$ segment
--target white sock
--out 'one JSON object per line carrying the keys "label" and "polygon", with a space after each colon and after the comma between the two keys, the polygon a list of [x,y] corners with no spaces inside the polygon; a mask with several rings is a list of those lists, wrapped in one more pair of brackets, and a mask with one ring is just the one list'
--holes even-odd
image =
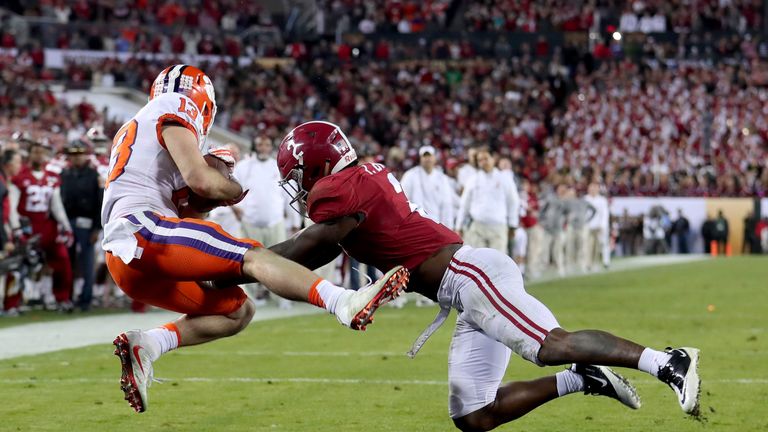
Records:
{"label": "white sock", "polygon": [[333,314],[335,314],[338,303],[343,294],[348,291],[348,290],[333,284],[326,280],[322,280],[314,287],[320,297],[327,311]]}
{"label": "white sock", "polygon": [[638,369],[657,377],[660,369],[671,359],[671,355],[665,352],[653,350],[649,348],[645,348],[640,357],[638,365]]}
{"label": "white sock", "polygon": [[152,349],[148,350],[150,353],[153,361],[157,360],[161,355],[178,347],[178,338],[176,333],[164,327],[159,327],[144,332],[149,338],[157,344],[156,349]]}
{"label": "white sock", "polygon": [[584,390],[584,378],[580,375],[570,370],[566,370],[556,373],[557,389],[559,397],[569,394],[579,392]]}
{"label": "white sock", "polygon": [[526,268],[526,264],[524,263],[519,263],[518,266],[521,272],[521,274],[525,275]]}

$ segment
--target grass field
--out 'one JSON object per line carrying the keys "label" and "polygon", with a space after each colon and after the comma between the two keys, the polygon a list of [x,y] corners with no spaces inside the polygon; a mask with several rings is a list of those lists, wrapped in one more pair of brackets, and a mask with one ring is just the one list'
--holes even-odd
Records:
{"label": "grass field", "polygon": [[[447,414],[447,349],[452,331],[451,318],[412,361],[403,354],[417,335],[432,320],[435,310],[407,307],[401,310],[383,309],[367,333],[357,333],[340,328],[331,317],[319,315],[254,323],[241,335],[201,347],[192,347],[170,353],[156,363],[155,375],[168,381],[152,386],[150,411],[140,415],[132,413],[119,390],[119,364],[109,344],[0,361],[0,431],[446,431],[454,428]],[[631,371],[625,374],[638,386],[644,405],[639,411],[626,410],[617,402],[602,398],[573,395],[558,400],[499,430],[534,431],[749,431],[768,430],[765,404],[768,400],[768,320],[764,317],[768,300],[768,258],[734,258],[577,278],[530,286],[529,291],[550,306],[565,329],[601,328],[657,348],[686,345],[702,348],[702,409],[708,419],[700,423],[686,418],[678,408],[673,392],[647,375]],[[506,378],[528,379],[556,372],[559,368],[540,369],[513,356]]]}

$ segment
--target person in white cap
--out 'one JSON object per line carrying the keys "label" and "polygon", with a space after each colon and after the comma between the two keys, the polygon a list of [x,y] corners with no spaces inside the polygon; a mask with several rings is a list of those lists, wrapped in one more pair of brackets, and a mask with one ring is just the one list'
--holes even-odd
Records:
{"label": "person in white cap", "polygon": [[454,226],[455,218],[454,204],[455,193],[450,184],[449,178],[436,165],[436,149],[428,144],[419,148],[419,165],[405,172],[401,180],[402,187],[409,201],[422,207],[426,212],[427,217],[450,228]]}

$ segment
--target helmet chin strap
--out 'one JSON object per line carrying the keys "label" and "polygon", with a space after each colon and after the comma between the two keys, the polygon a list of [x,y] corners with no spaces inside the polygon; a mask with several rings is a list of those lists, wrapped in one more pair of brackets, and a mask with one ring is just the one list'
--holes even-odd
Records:
{"label": "helmet chin strap", "polygon": [[323,177],[329,176],[331,168],[330,165],[330,160],[327,159],[325,163],[325,169],[324,167]]}

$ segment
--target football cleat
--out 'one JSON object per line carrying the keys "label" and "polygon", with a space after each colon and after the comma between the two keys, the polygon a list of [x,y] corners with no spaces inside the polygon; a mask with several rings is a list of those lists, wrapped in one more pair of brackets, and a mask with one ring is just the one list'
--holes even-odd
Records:
{"label": "football cleat", "polygon": [[147,391],[151,384],[153,377],[152,361],[149,352],[151,342],[147,340],[145,335],[139,331],[129,331],[119,335],[113,342],[116,348],[114,353],[121,359],[122,374],[120,382],[121,388],[125,394],[125,399],[134,410],[140,413],[146,411],[148,404],[148,395]]}
{"label": "football cleat", "polygon": [[672,356],[667,364],[659,369],[658,378],[663,382],[669,385],[676,394],[680,405],[683,411],[687,414],[695,416],[699,416],[700,379],[698,373],[698,368],[699,350],[695,348],[685,347],[676,349],[668,348],[664,350]]}
{"label": "football cleat", "polygon": [[583,377],[584,381],[584,394],[606,396],[617,400],[626,406],[633,409],[637,409],[641,407],[641,401],[635,388],[626,379],[609,368],[604,366],[573,364],[570,368],[571,371]]}
{"label": "football cleat", "polygon": [[379,307],[398,297],[406,286],[410,275],[409,271],[401,266],[396,266],[390,270],[381,278],[372,284],[362,287],[357,291],[351,292],[340,301],[345,302],[337,307],[336,314],[340,323],[355,330],[365,330],[367,325],[373,321],[373,315]]}

